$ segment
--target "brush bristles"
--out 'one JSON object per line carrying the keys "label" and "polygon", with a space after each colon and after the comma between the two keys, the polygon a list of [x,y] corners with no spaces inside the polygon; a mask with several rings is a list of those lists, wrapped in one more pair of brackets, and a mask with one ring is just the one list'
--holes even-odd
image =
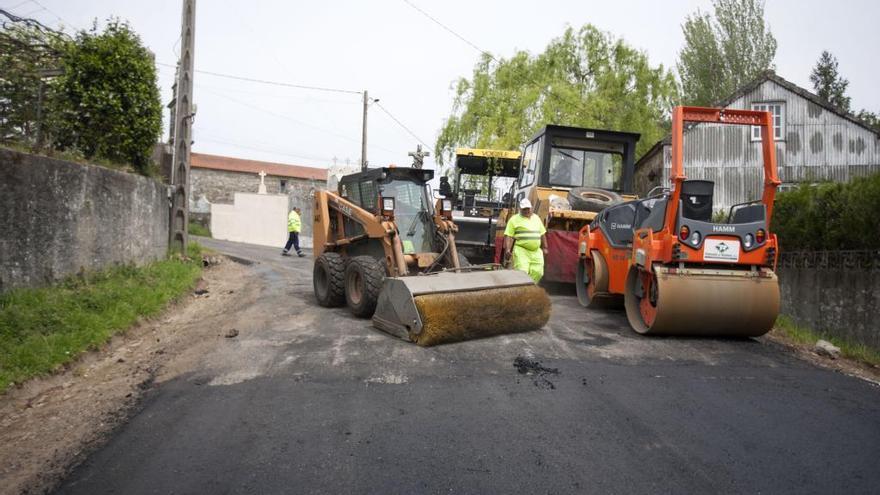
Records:
{"label": "brush bristles", "polygon": [[542,328],[549,321],[551,303],[546,292],[538,286],[531,285],[526,286],[453,293],[446,293],[418,296],[413,299],[421,316],[423,325],[422,332],[414,339],[417,344],[424,346],[486,337],[495,335],[528,331]]}

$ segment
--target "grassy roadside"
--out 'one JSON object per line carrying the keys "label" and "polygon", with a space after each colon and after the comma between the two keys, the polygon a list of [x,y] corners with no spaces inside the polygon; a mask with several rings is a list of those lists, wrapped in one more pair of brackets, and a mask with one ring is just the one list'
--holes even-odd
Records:
{"label": "grassy roadside", "polygon": [[880,352],[867,346],[850,342],[839,338],[826,335],[804,326],[799,325],[792,319],[785,315],[779,315],[774,328],[787,340],[798,345],[812,347],[820,338],[830,342],[841,349],[841,356],[868,365],[880,367]]}
{"label": "grassy roadside", "polygon": [[188,233],[194,235],[206,237],[212,237],[211,232],[208,228],[201,225],[197,223],[191,222],[188,225]]}
{"label": "grassy roadside", "polygon": [[41,374],[47,373],[74,359],[81,353],[105,342],[114,334],[128,328],[140,318],[157,314],[171,301],[193,287],[201,273],[200,249],[196,244],[189,247],[193,261],[175,256],[143,267],[121,266],[83,276],[72,277],[61,283],[45,288],[16,290],[0,295],[0,394],[13,384]]}

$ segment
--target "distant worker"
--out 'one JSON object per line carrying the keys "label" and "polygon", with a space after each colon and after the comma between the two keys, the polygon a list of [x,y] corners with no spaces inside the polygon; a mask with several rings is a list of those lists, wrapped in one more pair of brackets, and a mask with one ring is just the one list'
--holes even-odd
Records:
{"label": "distant worker", "polygon": [[288,216],[288,228],[289,236],[286,244],[282,252],[282,256],[290,256],[290,249],[292,245],[300,258],[306,256],[304,255],[299,245],[299,233],[301,229],[301,222],[300,213],[301,211],[299,207],[293,207]]}
{"label": "distant worker", "polygon": [[439,191],[438,191],[440,195],[444,196],[445,199],[457,200],[457,197],[453,190],[448,177],[444,176],[440,177]]}
{"label": "distant worker", "polygon": [[504,233],[504,266],[509,267],[512,255],[513,268],[525,272],[537,283],[542,278],[544,271],[544,257],[548,252],[545,233],[546,229],[541,219],[532,213],[532,205],[528,198],[524,198],[519,203],[520,213],[514,215],[508,220]]}

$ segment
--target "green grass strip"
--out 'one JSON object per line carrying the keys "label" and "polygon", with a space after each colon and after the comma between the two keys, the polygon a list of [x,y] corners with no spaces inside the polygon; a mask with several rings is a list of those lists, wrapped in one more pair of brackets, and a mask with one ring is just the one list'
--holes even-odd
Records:
{"label": "green grass strip", "polygon": [[841,349],[842,356],[859,362],[875,366],[880,366],[880,351],[874,349],[863,344],[855,343],[822,332],[818,332],[808,327],[798,324],[791,318],[785,315],[780,315],[777,320],[775,326],[782,331],[785,335],[797,344],[813,346],[820,339],[830,342]]}
{"label": "green grass strip", "polygon": [[190,222],[188,225],[188,233],[194,235],[206,237],[211,237],[211,231],[207,228],[198,223]]}
{"label": "green grass strip", "polygon": [[[70,278],[56,285],[35,289],[19,289],[0,295],[0,394],[14,383],[19,383],[31,377],[47,373],[74,359],[81,353],[105,342],[113,335],[128,328],[140,318],[155,315],[164,309],[168,303],[193,287],[201,273],[200,256],[191,261],[175,257],[142,267],[120,266],[87,275]],[[191,255],[198,255],[198,246],[191,246]]]}

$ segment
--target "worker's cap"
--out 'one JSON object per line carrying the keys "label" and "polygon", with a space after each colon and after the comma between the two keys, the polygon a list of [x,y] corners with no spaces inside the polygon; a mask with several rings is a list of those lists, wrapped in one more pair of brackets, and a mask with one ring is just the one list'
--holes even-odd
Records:
{"label": "worker's cap", "polygon": [[524,198],[520,201],[519,205],[520,209],[528,209],[532,208],[532,204],[528,198]]}

